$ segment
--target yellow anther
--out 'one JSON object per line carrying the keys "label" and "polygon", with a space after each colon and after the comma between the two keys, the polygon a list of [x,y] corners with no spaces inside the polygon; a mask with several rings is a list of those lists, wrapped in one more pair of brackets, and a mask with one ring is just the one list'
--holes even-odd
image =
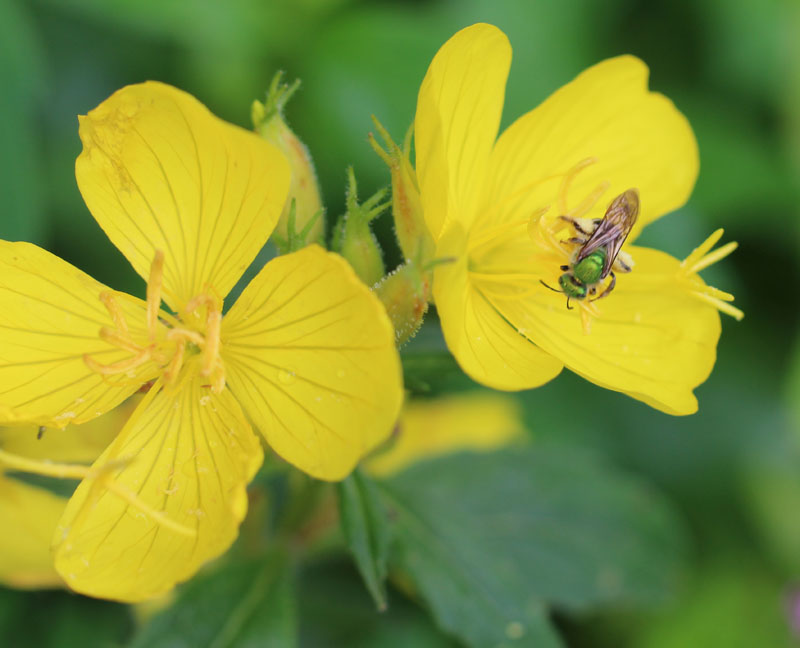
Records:
{"label": "yellow anther", "polygon": [[161,250],[157,250],[151,268],[146,292],[147,306],[147,328],[150,341],[155,341],[163,282],[164,254]]}

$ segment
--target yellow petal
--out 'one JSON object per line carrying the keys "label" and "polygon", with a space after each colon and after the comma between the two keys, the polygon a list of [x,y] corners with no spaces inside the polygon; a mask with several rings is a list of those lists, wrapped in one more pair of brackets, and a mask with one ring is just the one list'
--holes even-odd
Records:
{"label": "yellow petal", "polygon": [[0,583],[18,588],[39,588],[60,586],[64,583],[55,570],[50,549],[50,540],[59,518],[64,510],[67,500],[42,489],[25,484],[0,473],[0,527],[3,531],[0,535]]}
{"label": "yellow petal", "polygon": [[141,395],[135,395],[102,416],[80,425],[70,425],[63,429],[20,426],[0,428],[0,447],[9,453],[33,459],[39,459],[63,463],[81,463],[90,464],[106,449],[123,427],[141,399]]}
{"label": "yellow petal", "polygon": [[84,480],[73,495],[55,533],[56,567],[70,587],[84,594],[124,601],[138,601],[157,596],[192,576],[204,563],[225,551],[236,537],[247,508],[246,486],[262,462],[261,446],[228,389],[217,395],[202,386],[202,381],[193,379],[174,392],[150,392],[113,444],[93,465],[99,469],[112,460],[130,460],[113,474],[113,482],[171,521],[197,531],[195,537],[182,535],[105,488],[102,480]]}
{"label": "yellow petal", "polygon": [[[100,328],[114,326],[111,316],[99,299],[100,293],[109,289],[61,259],[31,244],[0,241],[0,423],[26,423],[58,427],[89,420],[114,407],[155,374],[152,364],[140,367],[133,376],[105,378],[89,369],[83,358],[86,353],[101,363],[112,363],[130,357],[130,352],[112,346],[99,337]],[[132,327],[145,322],[145,307],[141,301],[121,294],[117,302]]]}
{"label": "yellow petal", "polygon": [[383,476],[394,474],[419,461],[463,450],[486,451],[505,446],[525,436],[520,405],[515,398],[499,394],[472,391],[429,400],[414,400],[406,405],[401,414],[396,441],[386,450],[369,459],[365,467],[372,475]]}
{"label": "yellow petal", "polygon": [[716,308],[693,296],[677,278],[680,262],[664,253],[644,248],[631,247],[630,251],[637,263],[632,273],[619,277],[614,293],[594,304],[601,316],[592,320],[590,334],[584,335],[578,308],[568,312],[565,297],[543,288],[525,299],[495,299],[495,307],[511,322],[526,331],[528,338],[563,362],[568,368],[600,386],[627,394],[665,412],[678,415],[691,414],[697,410],[697,401],[692,390],[707,379],[716,359],[716,346],[720,333],[720,319]]}
{"label": "yellow petal", "polygon": [[532,344],[501,315],[471,278],[465,253],[465,234],[457,223],[447,229],[437,249],[437,258],[453,257],[455,261],[439,265],[434,274],[434,296],[446,343],[463,370],[477,382],[496,389],[509,390],[522,390],[542,385],[558,375],[562,367],[562,363]]}
{"label": "yellow petal", "polygon": [[584,159],[596,158],[596,162],[578,174],[568,194],[568,207],[573,208],[603,181],[611,184],[591,215],[598,218],[614,197],[630,188],[638,188],[641,199],[641,211],[632,238],[647,223],[679,207],[688,199],[697,177],[699,166],[697,143],[688,121],[665,96],[647,91],[648,69],[643,62],[631,55],[604,61],[588,69],[551,96],[540,106],[516,120],[500,137],[492,154],[490,176],[483,198],[484,227],[528,217],[535,209],[554,203],[561,178],[542,184],[535,184],[552,174],[563,174]]}
{"label": "yellow petal", "polygon": [[258,136],[215,118],[201,103],[186,93],[161,83],[151,82],[122,88],[79,121],[83,151],[76,161],[76,177],[84,200],[101,227],[146,281],[157,249],[165,252],[164,293],[166,302],[176,311],[197,294],[211,292],[224,299],[266,241],[280,214],[289,186],[289,166],[281,152]]}
{"label": "yellow petal", "polygon": [[511,48],[505,35],[498,28],[485,24],[477,24],[460,31],[444,44],[432,61],[419,92],[415,124],[416,167],[426,222],[434,239],[438,238],[446,221],[455,217],[468,223],[474,213],[487,170],[490,153],[496,137],[502,111],[505,85],[511,59]]}
{"label": "yellow petal", "polygon": [[250,284],[224,318],[222,333],[223,356],[228,384],[273,449],[285,459],[314,477],[330,480],[343,479],[366,453],[387,438],[395,424],[402,398],[402,379],[392,326],[380,302],[358,278],[343,259],[314,245],[270,261]]}

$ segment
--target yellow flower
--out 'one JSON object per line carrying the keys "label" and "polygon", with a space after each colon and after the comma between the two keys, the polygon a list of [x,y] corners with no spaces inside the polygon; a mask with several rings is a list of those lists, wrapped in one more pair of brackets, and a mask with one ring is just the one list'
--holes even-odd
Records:
{"label": "yellow flower", "polygon": [[[25,482],[8,474],[0,465],[0,527],[4,531],[0,536],[0,583],[16,588],[42,588],[63,586],[63,580],[54,569],[51,539],[68,500],[43,488]],[[0,429],[0,447],[3,451],[49,461],[88,462],[94,461],[122,427],[133,408],[131,399],[122,406],[88,423],[63,430],[45,430],[40,433],[39,428],[24,426]]]}
{"label": "yellow flower", "polygon": [[96,461],[90,479],[84,479],[69,502],[55,537],[55,566],[72,588],[91,595],[130,601],[158,596],[230,546],[247,508],[246,486],[262,463],[262,451],[250,420],[280,456],[314,477],[331,480],[344,478],[363,455],[390,434],[402,397],[400,370],[391,325],[381,305],[341,258],[314,245],[267,263],[223,318],[223,301],[265,242],[281,213],[290,180],[285,156],[256,135],[220,121],[190,95],[160,83],[145,83],[120,90],[79,121],[83,150],[76,163],[77,184],[94,218],[147,283],[147,301],[111,290],[50,253],[27,243],[0,243],[0,422],[61,427],[89,420],[116,406],[145,383],[153,385],[116,439]]}
{"label": "yellow flower", "polygon": [[[671,414],[689,414],[698,408],[692,389],[704,381],[713,367],[720,328],[718,309],[740,318],[741,312],[726,303],[732,296],[705,285],[696,272],[733,251],[732,243],[704,257],[721,231],[683,262],[658,251],[630,245],[644,225],[684,204],[698,174],[698,147],[688,122],[665,96],[647,91],[648,68],[635,57],[623,56],[594,65],[515,122],[497,138],[511,53],[507,37],[493,25],[477,24],[458,32],[437,53],[420,88],[415,124],[417,172],[425,220],[437,244],[436,257],[455,259],[435,269],[433,292],[447,344],[463,368],[473,379],[497,389],[516,390],[539,386],[556,376],[563,366],[606,388],[620,391]],[[632,272],[619,276],[615,291],[598,303],[582,300],[570,311],[565,298],[542,285],[558,286],[559,277],[575,259],[577,231],[559,216],[570,216],[590,229],[616,196],[637,188],[642,206],[622,257],[636,264]]]}
{"label": "yellow flower", "polygon": [[385,450],[370,458],[364,466],[368,472],[379,477],[394,474],[419,461],[464,450],[487,451],[500,448],[525,438],[526,433],[524,428],[519,404],[515,398],[490,392],[468,392],[449,395],[430,400],[425,399],[413,400],[404,407],[399,420],[396,440]]}

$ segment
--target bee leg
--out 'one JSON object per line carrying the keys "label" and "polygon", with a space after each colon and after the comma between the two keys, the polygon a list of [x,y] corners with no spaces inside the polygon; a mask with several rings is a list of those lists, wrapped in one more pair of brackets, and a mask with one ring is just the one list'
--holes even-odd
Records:
{"label": "bee leg", "polygon": [[612,270],[610,273],[611,281],[604,291],[593,301],[595,301],[603,298],[612,292],[615,287],[616,282],[616,278],[615,274]]}
{"label": "bee leg", "polygon": [[563,271],[568,271],[570,268],[570,266],[568,265],[561,265],[560,268]]}
{"label": "bee leg", "polygon": [[572,244],[585,245],[587,241],[587,239],[580,237],[572,237],[561,242],[567,244]]}
{"label": "bee leg", "polygon": [[633,260],[629,254],[622,250],[620,250],[613,264],[614,269],[619,272],[623,272],[627,273],[632,271],[633,265]]}

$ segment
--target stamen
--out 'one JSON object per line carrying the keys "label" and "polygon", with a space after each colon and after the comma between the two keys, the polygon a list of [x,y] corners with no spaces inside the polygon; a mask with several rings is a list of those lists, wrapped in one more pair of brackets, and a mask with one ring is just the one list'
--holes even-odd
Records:
{"label": "stamen", "polygon": [[564,176],[558,192],[557,203],[559,214],[564,215],[568,213],[567,204],[567,195],[571,184],[575,177],[584,169],[597,162],[597,158],[592,157],[583,159],[570,169]]}
{"label": "stamen", "polygon": [[104,305],[109,313],[117,329],[124,335],[128,335],[129,331],[127,325],[124,314],[112,292],[108,291],[102,291],[99,296],[101,301]]}
{"label": "stamen", "polygon": [[99,334],[102,339],[113,345],[134,353],[138,353],[142,351],[143,347],[135,343],[130,337],[125,335],[119,331],[104,327],[100,330]]}
{"label": "stamen", "polygon": [[728,303],[707,293],[697,291],[693,291],[692,294],[699,299],[705,301],[715,307],[722,312],[732,317],[738,321],[742,320],[744,316],[744,312]]}
{"label": "stamen", "polygon": [[562,213],[569,218],[579,218],[588,213],[601,197],[608,189],[611,186],[609,181],[603,181],[580,203],[575,207],[567,212]]}
{"label": "stamen", "polygon": [[161,250],[157,250],[152,264],[146,291],[147,307],[147,328],[150,341],[154,341],[156,336],[156,330],[161,301],[161,294],[163,283],[164,254]]}
{"label": "stamen", "polygon": [[174,382],[178,375],[183,364],[184,355],[186,346],[186,338],[179,338],[171,360],[164,372],[164,382],[170,384]]}
{"label": "stamen", "polygon": [[200,375],[209,376],[214,368],[218,358],[220,346],[220,338],[222,315],[218,310],[213,310],[208,313],[205,347],[203,349],[203,363]]}
{"label": "stamen", "polygon": [[708,254],[703,257],[689,269],[689,272],[696,273],[725,258],[739,247],[737,242],[729,242],[729,243]]}
{"label": "stamen", "polygon": [[83,360],[90,370],[94,371],[103,375],[110,375],[129,371],[138,367],[150,360],[152,356],[152,347],[142,349],[136,356],[107,365],[99,363],[87,354],[83,356]]}
{"label": "stamen", "polygon": [[173,328],[167,334],[167,339],[171,341],[182,340],[191,342],[198,346],[201,346],[205,344],[205,338],[200,334],[194,331],[182,328]]}
{"label": "stamen", "polygon": [[700,245],[691,252],[681,264],[682,267],[691,268],[720,240],[724,232],[724,228],[719,228],[714,232]]}
{"label": "stamen", "polygon": [[725,231],[721,228],[713,233],[699,246],[692,251],[680,265],[678,276],[691,285],[690,294],[710,304],[722,312],[740,321],[744,316],[744,312],[726,302],[734,301],[734,296],[712,286],[705,285],[697,278],[693,276],[698,272],[723,259],[733,252],[739,245],[735,242],[729,242],[716,250],[710,251],[722,236]]}
{"label": "stamen", "polygon": [[[10,453],[0,449],[0,463],[4,464],[13,470],[22,472],[63,479],[83,479],[98,475],[98,470],[92,471],[90,467],[78,464],[55,463],[50,461],[37,460]],[[111,470],[122,467],[128,462],[117,461],[103,466],[99,470]]]}

